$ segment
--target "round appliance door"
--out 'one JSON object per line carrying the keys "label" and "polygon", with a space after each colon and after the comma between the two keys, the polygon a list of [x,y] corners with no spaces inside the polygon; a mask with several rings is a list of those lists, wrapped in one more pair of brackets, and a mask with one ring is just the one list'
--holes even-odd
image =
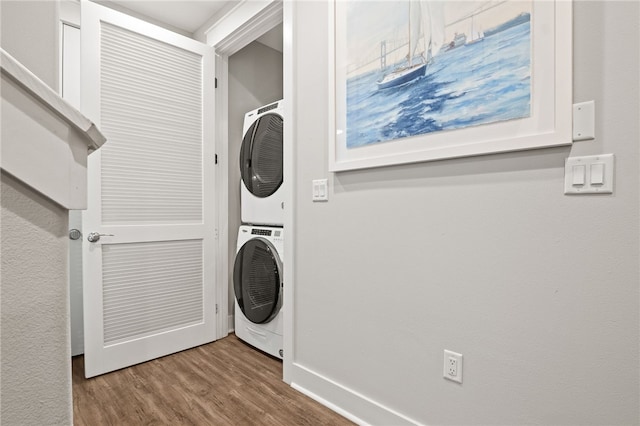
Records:
{"label": "round appliance door", "polygon": [[241,247],[236,256],[233,276],[235,297],[242,312],[247,319],[256,324],[263,324],[272,320],[277,314],[281,306],[281,289],[282,285],[281,262],[275,248],[267,239],[255,238],[248,241]]}
{"label": "round appliance door", "polygon": [[263,115],[252,124],[245,134],[242,143],[240,155],[240,170],[243,183],[250,193],[257,197],[262,198],[270,196],[281,186],[283,179],[283,119],[279,114],[269,113]]}

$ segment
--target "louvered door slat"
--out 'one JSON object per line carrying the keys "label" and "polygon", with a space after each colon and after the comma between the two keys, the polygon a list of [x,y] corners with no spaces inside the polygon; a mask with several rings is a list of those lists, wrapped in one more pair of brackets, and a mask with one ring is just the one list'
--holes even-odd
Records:
{"label": "louvered door slat", "polygon": [[[188,324],[202,321],[203,316],[202,283],[202,248],[201,241],[190,241],[141,243],[105,246],[102,253],[103,267],[104,341],[105,345],[127,338],[140,338],[158,331],[182,327]],[[137,266],[123,271],[121,265]],[[172,288],[174,292],[166,292],[166,288]]]}
{"label": "louvered door slat", "polygon": [[[102,223],[180,223],[202,221],[202,198],[201,57],[109,24],[103,24],[101,35],[102,56],[101,83],[101,96],[102,128],[109,141],[102,153]],[[122,128],[136,128],[139,132],[123,132]],[[140,132],[154,137],[136,137]],[[145,215],[136,214],[143,210]]]}

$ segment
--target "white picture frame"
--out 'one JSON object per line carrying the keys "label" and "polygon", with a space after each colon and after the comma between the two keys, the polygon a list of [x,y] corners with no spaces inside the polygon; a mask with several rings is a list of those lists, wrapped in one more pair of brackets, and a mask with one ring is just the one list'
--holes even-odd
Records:
{"label": "white picture frame", "polygon": [[345,9],[349,0],[338,0],[330,4],[329,29],[330,46],[329,59],[329,171],[333,172],[429,161],[572,144],[572,0],[533,0],[531,18],[531,105],[528,117],[450,130],[429,133],[360,146],[347,147],[346,106],[346,31],[347,19]]}

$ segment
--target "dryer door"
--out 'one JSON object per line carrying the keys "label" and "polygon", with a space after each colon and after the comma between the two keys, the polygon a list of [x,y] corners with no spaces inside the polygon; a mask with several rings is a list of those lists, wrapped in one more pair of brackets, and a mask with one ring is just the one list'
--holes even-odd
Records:
{"label": "dryer door", "polygon": [[247,189],[256,197],[263,198],[270,196],[281,186],[283,179],[283,119],[279,114],[269,113],[261,116],[251,125],[244,135],[240,155],[240,167],[242,180]]}
{"label": "dryer door", "polygon": [[245,317],[253,323],[262,324],[271,321],[277,314],[281,306],[281,291],[282,285],[281,262],[275,248],[268,240],[261,238],[255,238],[246,242],[237,253],[234,266],[234,291],[237,302]]}

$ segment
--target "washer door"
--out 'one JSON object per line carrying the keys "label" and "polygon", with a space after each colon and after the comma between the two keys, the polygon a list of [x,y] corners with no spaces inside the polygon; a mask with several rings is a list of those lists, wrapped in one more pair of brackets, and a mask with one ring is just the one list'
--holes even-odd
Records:
{"label": "washer door", "polygon": [[281,291],[282,285],[281,262],[275,248],[268,240],[261,238],[255,238],[248,241],[241,247],[236,256],[233,275],[235,297],[245,317],[250,321],[257,324],[262,324],[271,321],[277,314],[281,306]]}
{"label": "washer door", "polygon": [[281,186],[283,179],[283,119],[279,114],[269,113],[263,115],[252,124],[245,134],[242,143],[240,155],[240,168],[242,180],[247,189],[256,197],[263,198],[270,196]]}

